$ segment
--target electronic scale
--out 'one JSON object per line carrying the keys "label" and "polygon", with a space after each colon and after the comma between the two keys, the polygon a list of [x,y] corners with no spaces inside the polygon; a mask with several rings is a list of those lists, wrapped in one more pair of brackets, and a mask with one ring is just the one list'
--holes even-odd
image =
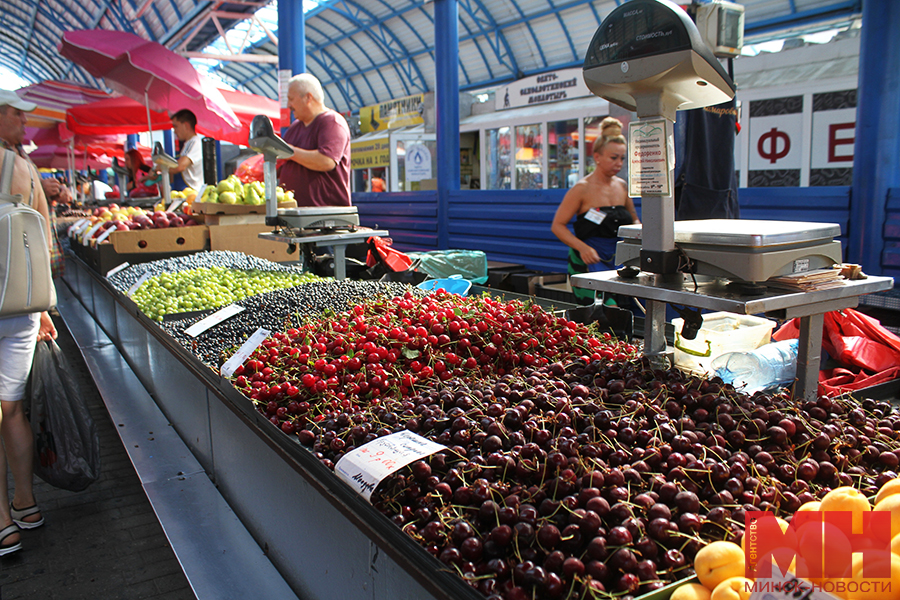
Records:
{"label": "electronic scale", "polygon": [[299,236],[320,234],[324,231],[355,230],[359,225],[358,210],[354,206],[278,208],[276,193],[277,182],[276,161],[293,156],[293,150],[280,136],[276,135],[270,119],[264,115],[258,115],[251,121],[249,145],[252,149],[262,154],[264,158],[264,176],[266,192],[266,224],[275,227],[282,227]]}
{"label": "electronic scale", "polygon": [[293,156],[293,150],[280,136],[276,135],[270,119],[264,115],[258,115],[252,119],[248,146],[264,156],[264,177],[266,193],[266,224],[273,227],[273,232],[259,233],[259,238],[289,244],[289,249],[300,245],[305,246],[330,247],[334,249],[335,279],[344,279],[346,274],[346,245],[363,242],[370,237],[383,237],[388,235],[387,230],[375,230],[360,228],[357,208],[353,206],[278,208],[276,192],[277,182],[276,161]]}
{"label": "electronic scale", "polygon": [[176,167],[178,163],[176,158],[166,153],[163,148],[160,142],[156,142],[152,154],[152,161],[154,165],[161,173],[161,183],[160,187],[165,206],[168,207],[171,205],[171,184],[169,174],[170,169]]}
{"label": "electronic scale", "polygon": [[[831,267],[842,262],[841,243],[833,238],[840,235],[840,228],[838,224],[730,219],[674,221],[674,242],[690,261],[690,265],[685,264],[686,272],[740,281],[761,283],[772,277]],[[639,267],[645,271],[652,271],[649,265],[641,264],[642,225],[627,225],[619,228],[618,235],[623,239],[617,243],[616,263]]]}
{"label": "electronic scale", "polygon": [[666,303],[680,304],[686,332],[689,325],[696,330],[703,321],[699,309],[720,310],[746,314],[764,314],[780,319],[800,317],[800,340],[795,397],[816,397],[824,312],[857,306],[859,295],[892,288],[892,278],[873,277],[834,288],[801,293],[770,289],[762,284],[771,277],[815,270],[841,263],[840,228],[837,224],[742,220],[674,221],[673,128],[676,111],[720,104],[734,98],[735,86],[687,13],[670,0],[632,0],[614,9],[602,22],[587,50],[583,71],[585,82],[594,94],[637,113],[638,120],[629,123],[629,196],[641,196],[642,224],[619,227],[616,260],[626,268],[571,276],[573,286],[646,299],[643,354],[660,367],[672,366],[665,336]]}

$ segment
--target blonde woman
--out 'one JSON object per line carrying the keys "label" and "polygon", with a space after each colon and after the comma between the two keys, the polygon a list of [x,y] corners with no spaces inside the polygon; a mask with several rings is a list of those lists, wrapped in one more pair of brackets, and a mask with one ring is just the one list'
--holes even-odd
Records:
{"label": "blonde woman", "polygon": [[[579,181],[566,193],[554,217],[551,230],[564,243],[570,247],[568,258],[568,271],[570,275],[615,268],[615,249],[619,226],[640,222],[632,200],[628,195],[626,182],[617,176],[623,165],[627,151],[627,144],[622,132],[622,122],[612,117],[607,117],[600,123],[601,134],[595,141],[592,149],[595,169],[592,173]],[[580,303],[591,304],[594,300],[594,291],[578,288],[572,288]],[[574,235],[568,227],[574,216]]]}

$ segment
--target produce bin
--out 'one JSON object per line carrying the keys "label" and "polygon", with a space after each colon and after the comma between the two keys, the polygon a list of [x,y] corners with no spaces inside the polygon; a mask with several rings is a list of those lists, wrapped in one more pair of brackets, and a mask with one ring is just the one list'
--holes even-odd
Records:
{"label": "produce bin", "polygon": [[284,435],[251,405],[230,383],[187,352],[138,309],[136,305],[76,257],[69,257],[65,279],[74,293],[119,348],[128,363],[230,505],[299,597],[311,600],[395,598],[399,599],[484,600],[482,596],[348,487],[295,440]]}

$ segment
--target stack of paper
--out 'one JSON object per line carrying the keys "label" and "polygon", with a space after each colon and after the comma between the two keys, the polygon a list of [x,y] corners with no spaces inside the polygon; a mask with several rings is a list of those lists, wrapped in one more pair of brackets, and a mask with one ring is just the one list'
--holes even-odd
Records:
{"label": "stack of paper", "polygon": [[830,289],[843,286],[846,280],[842,274],[840,268],[829,268],[773,277],[767,281],[767,286],[796,291],[813,291]]}

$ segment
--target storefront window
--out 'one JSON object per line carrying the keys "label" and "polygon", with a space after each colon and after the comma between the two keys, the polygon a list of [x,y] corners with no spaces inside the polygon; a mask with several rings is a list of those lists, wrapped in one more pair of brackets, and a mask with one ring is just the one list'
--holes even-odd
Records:
{"label": "storefront window", "polygon": [[488,183],[487,189],[511,189],[511,172],[510,157],[511,135],[509,126],[496,129],[487,130],[486,148]]}
{"label": "storefront window", "polygon": [[542,165],[542,150],[543,146],[540,125],[516,126],[516,189],[539,189],[543,188]]}
{"label": "storefront window", "polygon": [[548,188],[558,188],[567,189],[572,187],[578,180],[579,160],[579,148],[577,142],[578,122],[574,119],[564,121],[548,122]]}

